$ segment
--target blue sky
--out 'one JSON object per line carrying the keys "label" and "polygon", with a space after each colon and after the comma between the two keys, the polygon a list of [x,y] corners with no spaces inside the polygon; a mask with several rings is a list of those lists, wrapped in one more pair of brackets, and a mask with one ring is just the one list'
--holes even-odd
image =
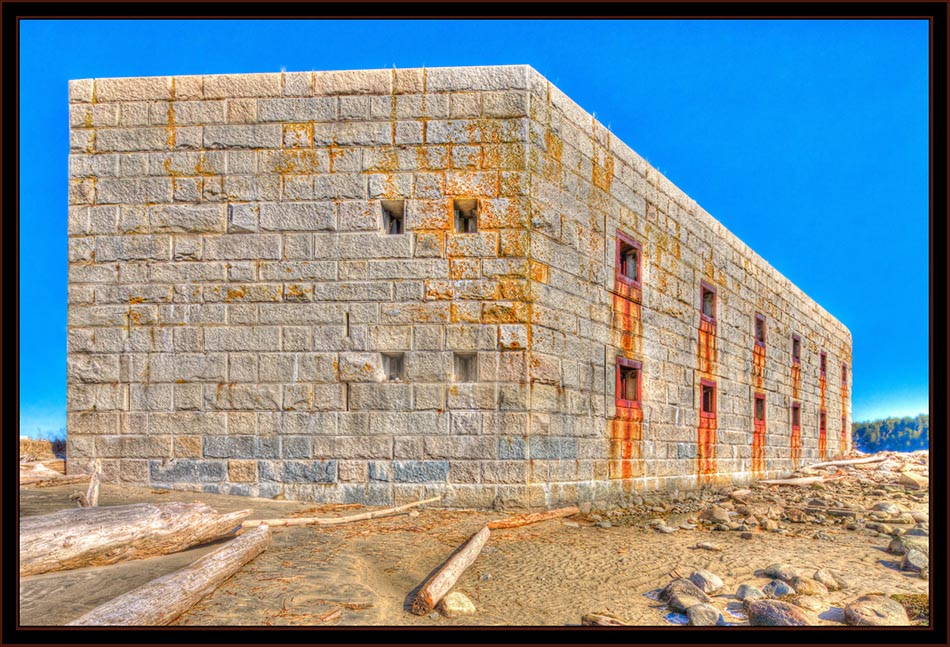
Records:
{"label": "blue sky", "polygon": [[68,128],[67,80],[76,78],[526,63],[535,67],[849,328],[854,340],[853,412],[855,420],[928,411],[928,25],[920,21],[43,21],[20,23],[20,139],[31,144],[20,152],[20,433],[52,433],[65,426],[66,238]]}

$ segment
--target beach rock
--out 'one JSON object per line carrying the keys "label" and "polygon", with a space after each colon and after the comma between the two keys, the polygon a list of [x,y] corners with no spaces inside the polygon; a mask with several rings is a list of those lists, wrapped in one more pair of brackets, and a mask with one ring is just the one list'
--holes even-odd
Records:
{"label": "beach rock", "polygon": [[774,531],[778,529],[778,522],[772,519],[766,518],[760,521],[760,527],[765,531]]}
{"label": "beach rock", "polygon": [[752,491],[748,489],[738,489],[730,493],[730,498],[737,502],[742,503],[747,503],[747,499],[752,493]]}
{"label": "beach rock", "polygon": [[901,512],[898,506],[891,502],[879,502],[872,507],[871,511],[883,512],[887,514],[892,516],[899,515]]}
{"label": "beach rock", "polygon": [[713,605],[704,603],[691,606],[686,612],[691,626],[711,626],[724,625],[725,621],[720,611]]}
{"label": "beach rock", "polygon": [[700,569],[695,571],[689,576],[689,580],[705,593],[710,594],[715,593],[723,588],[723,582],[721,578],[715,574],[705,569]]}
{"label": "beach rock", "polygon": [[780,598],[786,595],[796,594],[796,590],[787,583],[781,580],[772,580],[762,588],[763,592],[770,598]]}
{"label": "beach rock", "polygon": [[716,552],[722,551],[721,546],[712,542],[699,542],[696,544],[696,548]]}
{"label": "beach rock", "polygon": [[904,555],[901,564],[901,570],[906,571],[920,572],[925,568],[929,568],[929,559],[928,555],[914,548],[910,548]]}
{"label": "beach rock", "polygon": [[750,584],[741,584],[736,591],[736,597],[740,600],[755,600],[767,598],[766,594],[759,588]]}
{"label": "beach rock", "polygon": [[724,524],[730,522],[730,516],[727,510],[719,506],[715,505],[702,512],[700,516],[701,520]]}
{"label": "beach rock", "polygon": [[804,511],[800,509],[794,508],[789,508],[785,510],[785,517],[790,521],[796,523],[804,523],[806,520],[806,515]]}
{"label": "beach rock", "polygon": [[814,626],[819,624],[817,617],[811,612],[786,602],[775,600],[755,600],[746,602],[745,606],[748,614],[749,624],[753,626]]}
{"label": "beach rock", "polygon": [[611,522],[607,521],[597,521],[594,525],[599,528],[607,529],[612,527],[612,526]]}
{"label": "beach rock", "polygon": [[817,614],[829,609],[829,604],[820,598],[815,596],[807,595],[798,595],[792,597],[789,601],[794,605]]}
{"label": "beach rock", "polygon": [[924,490],[929,488],[929,479],[908,472],[906,473],[902,473],[898,483],[905,488],[911,490]]}
{"label": "beach rock", "polygon": [[912,512],[911,515],[916,523],[929,523],[929,514],[924,512]]}
{"label": "beach rock", "polygon": [[826,569],[817,569],[813,576],[813,579],[825,586],[828,591],[836,591],[840,589],[841,585],[832,573]]}
{"label": "beach rock", "polygon": [[747,540],[749,540],[753,538],[753,533],[749,532],[743,532],[740,534],[740,538]]}
{"label": "beach rock", "polygon": [[764,570],[765,576],[780,580],[787,581],[798,575],[797,569],[789,564],[785,563],[773,563]]}
{"label": "beach rock", "polygon": [[813,538],[819,540],[830,541],[834,541],[834,537],[822,531],[817,531],[819,532],[814,533]]}
{"label": "beach rock", "polygon": [[656,526],[655,530],[660,533],[665,534],[669,534],[673,533],[677,531],[677,529],[664,524]]}
{"label": "beach rock", "polygon": [[440,604],[441,611],[446,617],[451,618],[474,614],[477,610],[472,601],[463,593],[455,591],[450,593],[444,597]]}
{"label": "beach rock", "polygon": [[693,530],[697,528],[697,524],[687,523],[689,522],[684,522],[680,524],[679,528],[683,530]]}
{"label": "beach rock", "polygon": [[828,589],[821,583],[813,579],[796,576],[789,583],[796,592],[802,595],[809,596],[824,596],[828,594]]}
{"label": "beach rock", "polygon": [[915,549],[929,556],[929,539],[920,537],[910,536],[896,537],[890,542],[887,548],[887,552],[896,555],[902,555],[906,553],[911,549]]}
{"label": "beach rock", "polygon": [[916,527],[909,530],[905,533],[907,536],[922,537],[929,537],[929,528],[923,527]]}
{"label": "beach rock", "polygon": [[865,595],[850,603],[845,608],[845,620],[849,625],[860,626],[908,626],[910,622],[905,609],[900,603],[879,595]]}
{"label": "beach rock", "polygon": [[710,597],[689,580],[684,578],[678,578],[669,583],[659,594],[659,600],[667,604],[675,611],[684,612],[694,605],[704,603],[709,603],[712,601]]}

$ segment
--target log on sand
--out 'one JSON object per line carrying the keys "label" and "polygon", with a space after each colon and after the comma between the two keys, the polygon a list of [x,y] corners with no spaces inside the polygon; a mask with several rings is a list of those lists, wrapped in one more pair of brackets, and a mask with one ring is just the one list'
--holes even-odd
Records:
{"label": "log on sand", "polygon": [[759,480],[758,483],[769,485],[809,486],[813,484],[843,478],[840,476],[815,476],[811,477],[804,477],[784,479]]}
{"label": "log on sand", "polygon": [[171,553],[221,538],[235,531],[249,514],[250,509],[221,515],[204,504],[171,502],[162,504],[142,504],[72,509],[20,519],[20,576],[24,576],[88,566],[95,566]]}
{"label": "log on sand", "polygon": [[873,456],[871,457],[824,462],[810,465],[805,469],[811,469],[836,466],[851,465],[864,464],[882,462],[888,460],[889,456]]}
{"label": "log on sand", "polygon": [[274,527],[277,526],[336,525],[398,514],[406,510],[439,500],[441,496],[435,497],[406,504],[397,507],[345,516],[320,518],[308,517],[256,520],[247,520],[242,523],[242,528],[249,528],[264,524]]}
{"label": "log on sand", "polygon": [[551,519],[570,516],[579,513],[578,507],[567,507],[564,508],[541,512],[513,516],[493,521],[488,524],[488,528],[493,530],[519,527]]}
{"label": "log on sand", "polygon": [[412,603],[411,610],[415,615],[424,615],[430,612],[451,589],[462,574],[474,562],[489,537],[490,531],[487,525],[473,535],[438,571],[423,584]]}
{"label": "log on sand", "polygon": [[153,626],[169,624],[209,594],[269,546],[271,539],[269,526],[263,525],[248,532],[203,556],[185,568],[152,581],[130,592],[120,596],[96,608],[68,624],[72,626]]}
{"label": "log on sand", "polygon": [[581,623],[585,626],[629,626],[629,624],[614,616],[606,613],[589,613],[582,616]]}

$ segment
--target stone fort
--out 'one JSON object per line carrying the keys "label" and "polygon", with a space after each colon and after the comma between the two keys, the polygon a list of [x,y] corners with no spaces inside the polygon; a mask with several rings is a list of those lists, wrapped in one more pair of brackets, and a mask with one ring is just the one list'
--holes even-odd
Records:
{"label": "stone fort", "polygon": [[784,474],[798,465],[850,450],[851,337],[848,330],[534,69],[510,66],[97,79],[70,81],[68,356],[68,470],[84,474],[98,458],[105,482],[299,500],[385,505],[441,493],[446,506],[536,507],[587,501],[612,505],[649,490],[684,490]]}

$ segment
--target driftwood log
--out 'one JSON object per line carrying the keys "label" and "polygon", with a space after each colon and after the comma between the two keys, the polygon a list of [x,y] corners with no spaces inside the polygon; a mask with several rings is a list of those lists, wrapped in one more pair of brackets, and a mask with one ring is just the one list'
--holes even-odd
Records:
{"label": "driftwood log", "polygon": [[96,459],[93,472],[90,478],[89,484],[85,496],[80,503],[81,507],[91,508],[98,506],[98,502],[100,487],[101,463],[99,459]]}
{"label": "driftwood log", "polygon": [[864,464],[882,462],[888,460],[889,456],[870,456],[872,457],[823,462],[810,465],[805,469],[811,469],[827,467],[850,465]]}
{"label": "driftwood log", "polygon": [[589,613],[582,616],[581,623],[585,626],[629,626],[629,624],[614,616],[607,613]]}
{"label": "driftwood log", "polygon": [[169,624],[209,594],[269,546],[272,537],[268,525],[259,526],[200,558],[185,568],[152,581],[130,592],[120,596],[92,610],[69,624],[75,626],[159,626]]}
{"label": "driftwood log", "polygon": [[567,507],[564,508],[541,512],[513,516],[493,521],[488,524],[488,528],[493,530],[519,527],[551,519],[560,518],[569,516],[579,513],[578,507]]}
{"label": "driftwood log", "polygon": [[20,519],[20,576],[90,566],[105,565],[127,560],[138,559],[176,552],[224,537],[235,531],[249,514],[250,509],[220,515],[205,504],[172,502],[161,504],[143,504],[72,509]]}
{"label": "driftwood log", "polygon": [[259,520],[247,520],[242,523],[242,528],[249,528],[264,524],[274,527],[275,526],[336,525],[394,515],[415,507],[440,500],[441,496],[437,496],[429,499],[414,502],[397,507],[345,516],[324,518],[308,517],[273,519]]}
{"label": "driftwood log", "polygon": [[412,603],[411,610],[417,615],[424,615],[432,611],[438,603],[451,589],[463,573],[475,560],[490,536],[490,529],[486,526],[469,538],[466,542],[438,571],[423,584]]}
{"label": "driftwood log", "polygon": [[769,485],[807,486],[818,483],[845,478],[842,476],[835,476],[816,476],[782,479],[759,480],[758,483]]}
{"label": "driftwood log", "polygon": [[87,476],[67,476],[40,463],[20,464],[19,477],[19,486],[30,485],[41,487],[49,485],[63,485],[76,483],[89,480]]}

